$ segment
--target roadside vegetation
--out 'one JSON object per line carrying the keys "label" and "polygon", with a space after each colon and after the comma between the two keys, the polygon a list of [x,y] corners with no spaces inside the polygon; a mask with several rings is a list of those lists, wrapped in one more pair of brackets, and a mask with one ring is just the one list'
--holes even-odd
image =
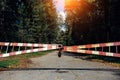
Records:
{"label": "roadside vegetation", "polygon": [[113,57],[103,56],[93,55],[89,55],[85,58],[92,61],[94,61],[101,62],[107,64],[117,67],[120,67],[120,62],[119,58]]}
{"label": "roadside vegetation", "polygon": [[96,62],[100,62],[106,64],[106,65],[110,65],[115,67],[119,67],[120,69],[120,58],[112,57],[105,56],[93,55],[84,54],[76,53],[68,53],[65,55],[70,55],[76,58],[81,58],[79,59],[86,60]]}
{"label": "roadside vegetation", "polygon": [[55,50],[52,50],[50,51],[39,52],[33,53],[25,54],[14,56],[9,57],[5,58],[1,58],[0,61],[0,70],[4,70],[14,68],[28,68],[29,63],[33,63],[30,61],[30,58],[40,57],[49,53],[53,52]]}

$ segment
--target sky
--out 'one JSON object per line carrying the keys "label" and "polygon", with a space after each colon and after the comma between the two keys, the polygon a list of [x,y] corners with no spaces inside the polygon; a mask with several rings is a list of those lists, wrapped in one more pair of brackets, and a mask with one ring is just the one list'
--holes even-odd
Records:
{"label": "sky", "polygon": [[65,19],[64,6],[64,0],[53,0],[55,3],[57,10],[58,14],[62,15],[63,19]]}
{"label": "sky", "polygon": [[[61,14],[63,19],[65,22],[65,18],[64,5],[64,0],[53,0],[55,3],[57,10],[57,11],[60,16]],[[62,25],[61,28],[62,31],[65,31],[65,25]]]}
{"label": "sky", "polygon": [[57,8],[57,10],[58,12],[63,11],[64,11],[64,0],[52,0],[54,1]]}

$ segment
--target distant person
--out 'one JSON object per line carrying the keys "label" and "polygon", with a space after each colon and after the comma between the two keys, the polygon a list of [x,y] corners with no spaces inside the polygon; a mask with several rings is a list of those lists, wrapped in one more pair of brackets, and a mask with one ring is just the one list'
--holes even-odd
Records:
{"label": "distant person", "polygon": [[59,50],[58,55],[59,59],[61,56],[62,51],[63,49],[63,45],[58,45]]}

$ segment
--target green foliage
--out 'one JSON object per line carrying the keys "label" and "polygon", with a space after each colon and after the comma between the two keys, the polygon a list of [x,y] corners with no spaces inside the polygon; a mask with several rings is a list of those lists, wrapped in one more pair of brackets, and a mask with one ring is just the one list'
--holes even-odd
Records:
{"label": "green foliage", "polygon": [[77,2],[79,3],[78,7],[71,9],[73,10],[69,9],[66,8],[66,13],[67,15],[66,22],[68,30],[73,29],[71,30],[72,32],[71,37],[75,44],[80,44],[97,43],[106,42],[115,41],[119,41],[120,39],[119,34],[120,36],[119,29],[120,31],[119,23],[118,23],[120,19],[120,18],[117,17],[119,16],[114,16],[119,14],[119,1],[117,0],[118,1],[102,0],[92,0],[94,1],[87,0],[89,1],[85,0],[81,0]]}
{"label": "green foliage", "polygon": [[57,36],[58,29],[57,20],[57,14],[56,9],[52,1],[53,0],[1,0],[0,3],[0,31],[1,29],[0,35],[1,33],[0,41],[19,42],[29,42],[46,43],[53,43],[55,40]]}
{"label": "green foliage", "polygon": [[74,44],[74,43],[71,36],[72,32],[68,30],[64,31],[60,30],[57,37],[56,42],[58,44],[69,45],[69,46]]}
{"label": "green foliage", "polygon": [[35,57],[40,57],[54,51],[55,50],[53,50],[49,51],[39,52],[26,54],[21,55],[13,56],[5,58],[3,59],[5,60],[0,61],[0,68],[8,68],[14,65],[19,65],[17,64],[21,61],[19,60],[27,59]]}
{"label": "green foliage", "polygon": [[111,57],[104,56],[94,55],[86,55],[86,58],[89,59],[91,59],[102,60],[106,62],[107,62],[120,64],[119,58]]}
{"label": "green foliage", "polygon": [[[16,0],[15,0],[12,2],[9,0],[1,0],[0,3],[0,28],[1,26],[0,30],[1,30],[0,34],[1,34],[0,40],[2,41],[6,41],[11,40],[9,41],[13,40],[13,38],[17,38],[15,36],[16,30],[16,26],[15,28],[14,24],[16,20],[16,13],[15,15],[17,5],[16,4]],[[14,37],[12,38],[10,39],[10,37]],[[13,5],[15,6],[12,6]]]}
{"label": "green foliage", "polygon": [[9,67],[18,63],[18,60],[3,60],[5,61],[0,61],[0,68],[5,68]]}

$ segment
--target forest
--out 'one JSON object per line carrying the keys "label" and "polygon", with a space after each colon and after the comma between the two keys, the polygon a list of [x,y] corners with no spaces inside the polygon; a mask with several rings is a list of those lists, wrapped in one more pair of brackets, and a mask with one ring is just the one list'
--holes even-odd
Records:
{"label": "forest", "polygon": [[57,30],[59,30],[57,23],[57,14],[56,9],[54,5],[52,0],[0,0],[0,32],[1,36],[0,37],[0,41],[5,42],[20,42],[43,43],[54,43],[56,39],[57,35]]}
{"label": "forest", "polygon": [[118,0],[72,0],[70,1],[75,1],[70,3],[72,4],[67,4],[66,2],[65,11],[67,16],[66,17],[66,21],[65,25],[67,26],[67,29],[65,33],[63,33],[69,35],[64,37],[69,37],[69,39],[65,39],[67,43],[64,44],[71,45],[78,44],[76,45],[83,44],[100,43],[105,42],[109,42],[120,41],[120,8],[120,1]]}
{"label": "forest", "polygon": [[[77,3],[73,5],[75,6],[68,6],[66,3],[65,6],[66,19],[64,23],[60,23],[58,18],[59,18],[57,13],[56,8],[53,2],[53,0],[0,0],[0,42],[16,42],[45,43],[57,43],[65,45],[75,45],[93,43],[98,43],[107,42],[120,41],[120,36],[119,38],[120,32],[120,23],[119,25],[120,17],[120,6],[119,8],[120,3],[119,0],[73,0]],[[65,31],[62,31],[59,26],[61,25],[65,25]]]}

